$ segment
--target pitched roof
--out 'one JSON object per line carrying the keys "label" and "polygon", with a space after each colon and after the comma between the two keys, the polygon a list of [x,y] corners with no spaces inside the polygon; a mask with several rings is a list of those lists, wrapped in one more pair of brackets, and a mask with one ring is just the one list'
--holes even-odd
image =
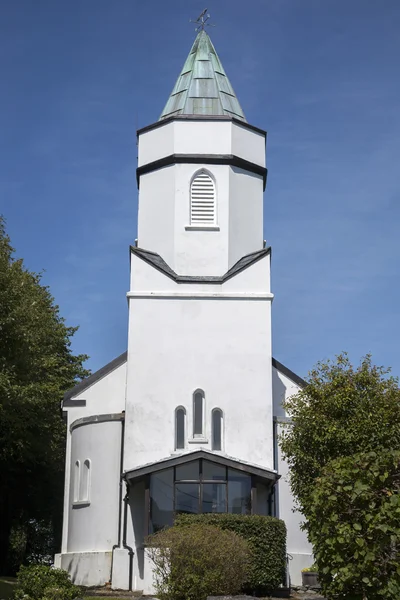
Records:
{"label": "pitched roof", "polygon": [[271,247],[261,249],[244,256],[236,263],[222,276],[198,276],[178,275],[163,259],[158,253],[142,249],[142,248],[131,246],[131,252],[164,274],[172,279],[177,283],[194,283],[221,284],[256,262],[271,252]]}
{"label": "pitched roof", "polygon": [[[127,350],[119,356],[79,383],[71,389],[67,391],[64,395],[62,404],[67,406],[78,405],[79,400],[70,400],[75,396],[82,392],[127,361]],[[297,375],[292,371],[274,358],[272,358],[272,366],[285,375],[295,383],[301,387],[305,387],[307,385],[306,381]]]}
{"label": "pitched roof", "polygon": [[246,122],[245,116],[217,54],[209,36],[203,29],[198,34],[182,70],[166,104],[159,120],[178,115],[225,115],[239,119]]}
{"label": "pitched roof", "polygon": [[197,449],[192,451],[183,453],[176,456],[169,456],[163,459],[126,471],[124,475],[127,480],[140,478],[148,474],[174,466],[182,464],[201,458],[229,467],[249,473],[274,482],[280,478],[276,471],[270,470],[264,467],[226,456],[220,454],[216,454],[207,449]]}

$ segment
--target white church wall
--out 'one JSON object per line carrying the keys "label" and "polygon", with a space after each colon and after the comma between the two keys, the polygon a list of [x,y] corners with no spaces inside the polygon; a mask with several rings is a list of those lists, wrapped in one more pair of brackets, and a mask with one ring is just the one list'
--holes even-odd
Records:
{"label": "white church wall", "polygon": [[282,400],[296,393],[301,388],[288,377],[273,366],[273,374],[272,378],[273,384],[274,414],[276,421],[276,443],[275,447],[276,457],[276,468],[281,477],[277,484],[276,499],[277,516],[285,521],[287,529],[287,551],[290,556],[289,567],[290,578],[293,585],[301,585],[301,570],[313,564],[312,548],[305,533],[300,527],[303,520],[302,514],[294,510],[294,502],[289,481],[289,469],[280,449],[278,440],[283,428],[287,426],[288,419],[282,406]]}
{"label": "white church wall", "polygon": [[229,246],[228,268],[232,267],[239,259],[245,255],[263,248],[263,181],[262,177],[235,167],[230,167],[229,204]]}
{"label": "white church wall", "polygon": [[174,152],[174,123],[162,123],[157,127],[144,132],[138,136],[138,167],[150,163],[166,156],[171,156]]}
{"label": "white church wall", "polygon": [[[224,450],[228,455],[273,469],[273,449],[271,379],[270,300],[262,298],[257,300],[176,298],[172,297],[167,299],[130,299],[129,356],[126,419],[126,435],[124,468],[128,469],[164,458],[174,452],[174,410],[179,405],[186,407],[188,426],[186,449],[211,448],[210,430],[212,409],[217,407],[223,409],[225,431]],[[205,391],[205,426],[204,439],[192,439],[192,420],[193,392],[199,388]]]}
{"label": "white church wall", "polygon": [[232,154],[243,158],[248,161],[253,162],[261,166],[265,167],[266,161],[265,144],[266,146],[266,138],[264,134],[255,131],[237,123],[232,123]]}
{"label": "white church wall", "polygon": [[138,220],[138,243],[139,247],[158,253],[174,269],[175,209],[175,177],[174,166],[168,166],[141,176],[140,181]]}
{"label": "white church wall", "polygon": [[[88,423],[74,428],[71,437],[70,487],[69,502],[68,543],[67,553],[103,551],[110,551],[118,538],[118,516],[121,440],[121,434],[122,428],[120,419],[106,422]],[[89,493],[88,499],[82,487],[84,483],[84,462],[90,460]],[[80,484],[75,476],[75,471],[77,460],[80,466]]]}
{"label": "white church wall", "polygon": [[[230,196],[229,183],[229,173],[230,167],[226,165],[209,165],[179,164],[173,167],[175,176],[175,217],[174,240],[175,250],[174,269],[179,274],[200,276],[205,275],[223,275],[228,269],[228,257],[229,207]],[[193,177],[202,169],[206,170],[214,180],[216,191],[216,224],[218,230],[206,230],[200,226],[193,229],[190,224],[190,187]]]}
{"label": "white church wall", "polygon": [[179,154],[223,154],[232,154],[232,125],[230,120],[223,120],[219,121],[213,120],[178,120],[173,122],[174,130],[174,153]]}

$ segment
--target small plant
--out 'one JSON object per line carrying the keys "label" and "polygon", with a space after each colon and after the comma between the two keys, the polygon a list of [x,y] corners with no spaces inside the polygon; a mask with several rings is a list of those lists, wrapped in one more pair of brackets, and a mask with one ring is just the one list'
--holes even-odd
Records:
{"label": "small plant", "polygon": [[314,572],[312,573],[318,572],[318,568],[315,562],[314,564],[309,567],[303,568],[301,572],[303,573]]}
{"label": "small plant", "polygon": [[70,579],[68,572],[43,565],[31,565],[29,566],[21,566],[17,576],[17,586],[14,595],[15,600],[29,599],[32,600],[73,600],[81,595],[81,589],[73,584]]}
{"label": "small plant", "polygon": [[223,531],[210,525],[197,524],[186,527],[172,527],[157,533],[147,539],[148,549],[151,559],[155,565],[154,574],[154,579],[157,596],[163,600],[205,600],[210,595],[233,595],[239,593],[246,580],[249,564],[250,554],[247,542],[232,531]]}

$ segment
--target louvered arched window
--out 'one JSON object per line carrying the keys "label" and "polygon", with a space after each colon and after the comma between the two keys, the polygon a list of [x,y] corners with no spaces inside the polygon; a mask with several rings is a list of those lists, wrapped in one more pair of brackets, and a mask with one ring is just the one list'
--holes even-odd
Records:
{"label": "louvered arched window", "polygon": [[209,174],[205,171],[200,171],[194,178],[192,181],[190,191],[190,215],[191,225],[214,225],[216,222],[216,196],[215,183]]}

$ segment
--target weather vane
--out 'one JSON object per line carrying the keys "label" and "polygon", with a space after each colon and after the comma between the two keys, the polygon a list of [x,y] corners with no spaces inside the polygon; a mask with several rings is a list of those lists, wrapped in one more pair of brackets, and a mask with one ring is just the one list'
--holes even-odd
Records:
{"label": "weather vane", "polygon": [[206,26],[216,26],[207,22],[210,18],[210,14],[206,12],[208,10],[206,7],[196,20],[192,20],[188,21],[197,24],[197,26],[195,29],[196,32],[200,30],[204,30]]}

